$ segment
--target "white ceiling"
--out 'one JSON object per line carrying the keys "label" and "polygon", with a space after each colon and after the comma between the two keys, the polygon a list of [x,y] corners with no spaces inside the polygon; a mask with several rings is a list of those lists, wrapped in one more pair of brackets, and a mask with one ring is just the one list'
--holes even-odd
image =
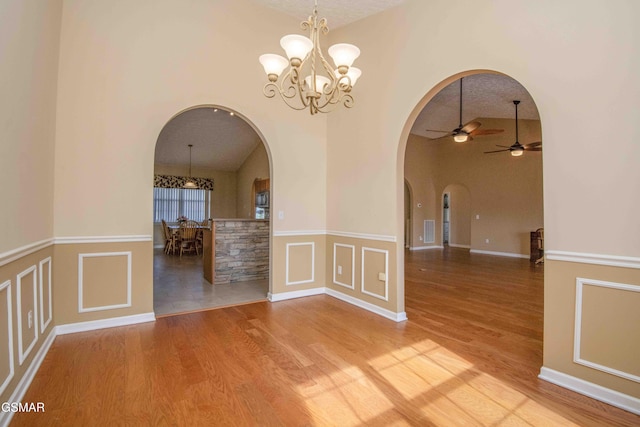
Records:
{"label": "white ceiling", "polygon": [[[318,14],[320,18],[326,18],[329,29],[334,29],[383,11],[396,6],[404,2],[406,0],[317,0],[318,6]],[[314,5],[314,0],[252,0],[255,2],[297,18],[301,21],[305,20],[312,14]]]}
{"label": "white ceiling", "polygon": [[[192,166],[197,167],[203,167],[221,171],[236,171],[261,140],[252,127],[241,118],[221,109],[216,112],[213,108],[206,107],[189,110],[175,117],[165,126],[161,132],[156,145],[155,162],[163,164],[180,165],[188,168],[189,162],[189,151],[188,144],[193,144],[192,153]],[[259,92],[256,96],[262,96]]]}

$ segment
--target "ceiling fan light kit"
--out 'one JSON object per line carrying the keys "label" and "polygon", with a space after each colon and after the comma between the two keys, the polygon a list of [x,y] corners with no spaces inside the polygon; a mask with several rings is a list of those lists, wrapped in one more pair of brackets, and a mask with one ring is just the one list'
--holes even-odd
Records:
{"label": "ceiling fan light kit", "polygon": [[278,93],[288,106],[296,110],[309,109],[311,115],[330,112],[337,104],[342,104],[347,108],[351,108],[354,102],[351,91],[362,72],[351,65],[360,54],[359,47],[345,43],[339,43],[331,46],[327,51],[334,61],[335,69],[325,60],[320,47],[319,33],[328,34],[327,19],[318,17],[316,0],[312,15],[300,24],[303,30],[309,30],[310,37],[295,34],[282,37],[280,43],[288,58],[273,54],[263,54],[259,58],[269,81],[264,87],[263,92],[267,98],[273,98]]}
{"label": "ceiling fan light kit", "polygon": [[459,143],[468,141],[469,139],[469,135],[466,133],[461,131],[456,133],[453,136],[454,141]]}

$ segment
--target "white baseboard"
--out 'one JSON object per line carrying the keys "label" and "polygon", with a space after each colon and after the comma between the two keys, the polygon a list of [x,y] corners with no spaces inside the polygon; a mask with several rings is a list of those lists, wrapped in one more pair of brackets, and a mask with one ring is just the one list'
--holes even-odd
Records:
{"label": "white baseboard", "polygon": [[[55,328],[52,328],[50,332],[35,355],[33,360],[26,370],[18,384],[13,391],[7,402],[20,402],[24,396],[40,367],[51,346],[55,339],[56,335]],[[8,412],[0,411],[0,426],[8,426],[14,414],[13,412],[9,411]]]}
{"label": "white baseboard", "polygon": [[396,313],[359,299],[329,288],[325,288],[326,294],[340,300],[374,313],[396,322],[400,322],[408,320],[406,312]]}
{"label": "white baseboard", "polygon": [[412,251],[422,250],[439,249],[445,249],[443,248],[445,247],[436,245],[437,246],[426,246],[410,247],[409,250]]}
{"label": "white baseboard", "polygon": [[640,415],[640,399],[618,392],[584,380],[563,373],[549,368],[542,367],[538,378],[584,395],[630,412],[635,414]]}
{"label": "white baseboard", "polygon": [[512,253],[504,252],[486,251],[482,250],[472,249],[471,248],[470,253],[481,254],[499,256],[505,257],[518,258],[529,259],[531,255],[525,254]]}
{"label": "white baseboard", "polygon": [[139,323],[152,322],[156,320],[154,312],[140,314],[92,321],[91,321],[60,325],[56,326],[56,335],[63,335],[73,333],[89,331],[100,329],[122,326],[137,324]]}
{"label": "white baseboard", "polygon": [[470,249],[472,247],[469,245],[463,245],[451,243],[448,243],[448,246],[458,248]]}
{"label": "white baseboard", "polygon": [[325,287],[321,288],[316,288],[305,290],[293,291],[274,294],[270,292],[268,293],[267,297],[270,302],[275,302],[304,297],[311,296],[320,295],[325,293]]}
{"label": "white baseboard", "polygon": [[323,287],[319,288],[273,294],[269,293],[267,297],[270,302],[275,302],[298,298],[325,294],[379,315],[388,319],[398,322],[407,320],[406,312],[396,313],[342,293],[332,289]]}

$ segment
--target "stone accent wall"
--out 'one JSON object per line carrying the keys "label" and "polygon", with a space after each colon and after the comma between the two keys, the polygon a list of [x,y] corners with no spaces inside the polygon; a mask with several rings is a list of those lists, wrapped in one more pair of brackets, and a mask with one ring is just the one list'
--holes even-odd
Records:
{"label": "stone accent wall", "polygon": [[269,221],[261,220],[214,220],[215,228],[215,284],[220,284],[263,279],[267,279],[269,275]]}

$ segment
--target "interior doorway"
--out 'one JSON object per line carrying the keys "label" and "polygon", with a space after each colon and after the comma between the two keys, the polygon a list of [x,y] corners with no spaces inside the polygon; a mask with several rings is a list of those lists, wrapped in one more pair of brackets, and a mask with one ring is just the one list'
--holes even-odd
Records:
{"label": "interior doorway", "polygon": [[[410,209],[413,228],[421,227],[423,222],[434,221],[437,235],[434,243],[419,242],[419,236],[411,242],[409,250],[404,251],[402,263],[405,293],[415,292],[414,286],[420,286],[420,275],[455,258],[480,270],[494,263],[518,270],[511,279],[518,282],[517,274],[539,274],[542,287],[544,267],[530,262],[531,232],[544,227],[542,142],[541,121],[533,98],[522,85],[508,76],[493,72],[470,71],[451,76],[427,94],[413,112],[414,122],[406,125],[407,139],[401,143],[399,153],[401,163],[403,184],[410,187],[415,202],[403,209]],[[451,263],[451,269],[444,268],[443,281],[427,279],[436,291],[444,281],[455,281],[460,274]],[[513,105],[518,106],[517,128]],[[460,291],[473,293],[475,288],[471,287]],[[466,138],[455,138],[465,132]],[[406,220],[409,215],[405,212],[401,217]],[[526,148],[522,151],[516,141]]]}
{"label": "interior doorway", "polygon": [[[270,288],[271,240],[272,232],[269,216],[264,214],[271,200],[271,161],[268,147],[254,126],[237,112],[221,106],[206,105],[193,107],[180,112],[168,121],[159,134],[154,157],[154,208],[153,212],[154,234],[154,310],[156,317],[266,300]],[[189,227],[197,228],[191,240]],[[196,188],[187,188],[186,182],[193,182]],[[256,193],[256,182],[260,187]],[[256,214],[260,208],[262,215]]]}

